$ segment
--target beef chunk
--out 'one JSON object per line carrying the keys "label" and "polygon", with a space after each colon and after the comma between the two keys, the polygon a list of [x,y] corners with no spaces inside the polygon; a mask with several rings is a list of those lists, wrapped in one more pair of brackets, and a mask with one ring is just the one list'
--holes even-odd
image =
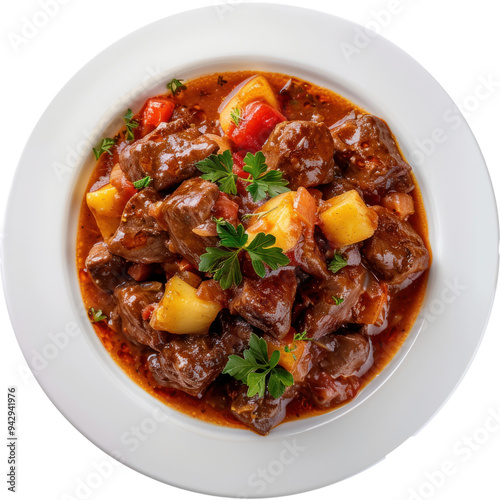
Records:
{"label": "beef chunk", "polygon": [[217,144],[203,135],[194,128],[190,128],[188,123],[185,119],[181,118],[172,122],[162,123],[152,132],[143,138],[129,145],[121,152],[119,160],[121,169],[130,181],[135,182],[146,176],[150,176],[152,180],[152,187],[158,191],[169,188],[197,174],[196,162],[203,160],[218,149]]}
{"label": "beef chunk", "polygon": [[370,345],[364,336],[358,333],[342,335],[333,334],[323,337],[320,342],[323,347],[318,358],[318,365],[324,371],[335,378],[340,376],[347,377],[354,375],[366,362],[370,355]]}
{"label": "beef chunk", "polygon": [[283,176],[289,183],[288,187],[295,191],[299,186],[310,187],[331,182],[334,176],[333,165],[334,167],[333,156],[334,151],[332,137],[325,123],[317,123],[309,121],[287,121],[277,125],[262,148],[267,164],[270,169],[283,171]]}
{"label": "beef chunk", "polygon": [[159,302],[163,295],[163,284],[158,282],[150,282],[138,283],[133,282],[119,286],[114,293],[117,303],[117,307],[116,311],[121,318],[121,325],[122,333],[134,342],[138,344],[146,345],[158,351],[166,341],[166,333],[155,330],[150,325],[148,320],[144,319],[143,312],[145,308]]}
{"label": "beef chunk", "polygon": [[241,385],[236,389],[230,391],[230,396],[232,400],[231,409],[231,413],[240,421],[254,431],[262,435],[267,435],[271,429],[280,423],[286,417],[286,408],[288,404],[295,396],[296,388],[293,386],[286,389],[282,397],[275,399],[267,392],[261,399],[258,395],[251,397],[247,396],[248,387],[245,385]]}
{"label": "beef chunk", "polygon": [[85,261],[85,265],[95,285],[108,293],[112,293],[117,286],[125,282],[130,278],[127,273],[126,269],[125,262],[121,257],[111,254],[105,242],[98,242],[91,249]]}
{"label": "beef chunk", "polygon": [[319,366],[315,366],[308,375],[306,380],[307,394],[318,406],[322,407],[337,406],[355,397],[360,389],[360,382],[358,377],[334,377],[321,369]]}
{"label": "beef chunk", "polygon": [[270,272],[265,278],[252,279],[245,277],[241,285],[236,289],[234,298],[229,305],[231,313],[240,315],[252,325],[277,338],[283,338],[290,330],[293,304],[297,287],[297,282],[294,269],[289,267]]}
{"label": "beef chunk", "polygon": [[131,198],[125,207],[119,227],[115,233],[108,242],[109,249],[113,254],[118,255],[130,261],[146,264],[161,263],[167,260],[171,255],[166,246],[168,234],[160,228],[156,219],[149,214],[149,209],[153,204],[162,200],[161,196],[151,188],[147,188],[140,191]]}
{"label": "beef chunk", "polygon": [[348,180],[342,177],[335,177],[331,183],[325,186],[321,189],[323,193],[323,199],[327,200],[333,197],[338,196],[352,190],[356,190],[363,199],[363,193],[355,184]]}
{"label": "beef chunk", "polygon": [[366,262],[377,278],[391,284],[402,284],[407,278],[411,282],[429,267],[430,260],[428,251],[422,239],[408,222],[404,221],[387,209],[377,206],[373,206],[379,217],[378,227],[373,236],[364,243],[362,253]]}
{"label": "beef chunk", "polygon": [[293,250],[293,260],[295,261],[302,271],[319,279],[322,279],[326,277],[330,274],[327,268],[327,263],[324,255],[313,237],[302,234],[302,235],[298,243]]}
{"label": "beef chunk", "polygon": [[409,174],[411,168],[403,159],[388,127],[384,121],[372,115],[360,115],[356,117],[353,112],[331,128],[335,149],[335,161],[342,168],[345,178],[366,194],[382,196],[393,189],[408,193],[413,187],[413,183]]}
{"label": "beef chunk", "polygon": [[[361,266],[348,266],[319,282],[307,283],[302,291],[302,295],[306,302],[310,301],[311,305],[306,309],[302,323],[301,330],[307,330],[308,336],[317,339],[338,329],[342,324],[351,321],[353,314],[353,308],[358,301],[363,291],[366,272]],[[334,298],[342,300],[338,306]]]}
{"label": "beef chunk", "polygon": [[168,228],[172,244],[176,252],[180,254],[195,266],[199,265],[201,255],[206,252],[206,248],[216,246],[218,237],[201,237],[191,231],[198,226],[211,220],[213,214],[212,209],[219,196],[219,189],[215,184],[200,178],[193,178],[183,182],[163,203],[158,212],[159,224]]}
{"label": "beef chunk", "polygon": [[229,319],[225,321],[222,334],[211,333],[206,335],[179,335],[168,341],[164,348],[157,354],[150,356],[148,360],[149,367],[158,383],[163,386],[177,388],[193,396],[201,397],[207,388],[222,371],[228,360],[229,355],[240,352],[249,341],[243,339],[247,332],[249,339],[251,331],[243,323],[241,319],[236,319],[235,324],[231,325]]}

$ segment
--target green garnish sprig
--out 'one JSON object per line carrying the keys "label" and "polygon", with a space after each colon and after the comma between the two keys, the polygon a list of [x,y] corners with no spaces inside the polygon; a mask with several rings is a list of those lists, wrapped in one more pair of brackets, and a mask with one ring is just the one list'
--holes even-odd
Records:
{"label": "green garnish sprig", "polygon": [[275,399],[280,398],[284,393],[286,389],[294,384],[294,380],[293,375],[284,368],[278,365],[281,355],[279,350],[274,350],[269,358],[268,353],[268,346],[266,341],[252,332],[249,343],[249,348],[243,352],[243,357],[234,354],[229,356],[229,359],[222,373],[230,375],[237,380],[241,381],[248,386],[247,396],[251,397],[257,394],[262,398],[265,394],[266,388],[271,396]]}
{"label": "green garnish sprig", "polygon": [[133,114],[131,110],[132,109],[128,109],[126,114],[125,114],[123,118],[125,122],[126,126],[126,140],[129,141],[133,141],[135,138],[133,130],[139,126],[139,123],[135,120],[133,120]]}
{"label": "green garnish sprig", "polygon": [[290,263],[289,259],[280,248],[272,246],[276,243],[276,239],[272,234],[258,233],[252,241],[248,243],[249,236],[241,223],[236,228],[227,221],[221,218],[215,219],[217,233],[220,239],[219,246],[206,248],[206,252],[200,257],[199,271],[212,273],[215,280],[220,282],[222,289],[227,289],[234,285],[239,285],[243,278],[240,265],[239,256],[242,251],[246,251],[250,258],[253,267],[258,276],[262,278],[265,276],[265,263],[273,270]]}
{"label": "green garnish sprig", "polygon": [[115,144],[117,140],[110,138],[103,138],[98,148],[93,148],[93,152],[96,160],[98,160],[103,153],[106,152],[111,155],[112,154],[110,150]]}
{"label": "green garnish sprig", "polygon": [[264,154],[260,151],[255,154],[247,153],[244,159],[243,171],[250,174],[249,179],[240,177],[233,172],[233,158],[230,151],[226,150],[221,154],[215,155],[211,155],[207,158],[196,163],[196,167],[204,174],[200,178],[219,184],[219,189],[224,192],[233,195],[237,194],[236,182],[238,179],[248,184],[245,189],[249,192],[255,202],[263,200],[267,196],[273,197],[290,190],[286,187],[289,183],[283,177],[283,173],[278,170],[271,170],[266,166]]}

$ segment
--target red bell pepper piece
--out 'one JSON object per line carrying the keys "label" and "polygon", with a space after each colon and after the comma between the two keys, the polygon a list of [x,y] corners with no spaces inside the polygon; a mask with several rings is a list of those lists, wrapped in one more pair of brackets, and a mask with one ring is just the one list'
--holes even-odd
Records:
{"label": "red bell pepper piece", "polygon": [[238,124],[232,123],[228,133],[229,138],[239,147],[253,152],[259,151],[276,125],[287,118],[274,108],[263,102],[258,101],[248,104],[244,109]]}
{"label": "red bell pepper piece", "polygon": [[146,135],[156,128],[161,122],[167,122],[171,117],[176,104],[171,99],[164,97],[155,97],[147,100],[142,112],[142,122],[144,135]]}

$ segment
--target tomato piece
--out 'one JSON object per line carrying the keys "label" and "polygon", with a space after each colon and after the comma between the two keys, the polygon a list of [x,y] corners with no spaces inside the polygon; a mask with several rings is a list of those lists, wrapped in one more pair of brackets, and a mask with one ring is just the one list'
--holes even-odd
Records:
{"label": "tomato piece", "polygon": [[180,271],[192,271],[196,269],[195,266],[190,263],[188,260],[184,258],[183,257],[178,266]]}
{"label": "tomato piece", "polygon": [[259,151],[276,125],[287,119],[281,113],[266,103],[257,101],[249,104],[245,107],[238,125],[232,123],[228,131],[228,135],[233,142],[238,146],[253,152]]}
{"label": "tomato piece", "polygon": [[128,180],[125,176],[118,163],[113,168],[110,174],[110,184],[115,187],[118,192],[119,197],[125,201],[125,202],[129,200],[133,195],[137,193],[137,189],[134,187],[133,183]]}
{"label": "tomato piece", "polygon": [[142,319],[145,321],[149,321],[155,309],[156,305],[157,304],[147,304],[149,305],[145,306],[141,312]]}
{"label": "tomato piece", "polygon": [[221,192],[213,208],[214,213],[214,217],[219,218],[223,218],[233,224],[237,223],[239,206],[236,202],[232,201],[226,194]]}
{"label": "tomato piece", "polygon": [[237,175],[237,176],[241,178],[246,179],[250,177],[250,173],[244,171],[243,168],[245,164],[244,159],[247,153],[246,151],[239,151],[233,154],[233,173]]}
{"label": "tomato piece", "polygon": [[152,268],[150,264],[138,263],[134,263],[128,270],[128,274],[136,281],[141,282],[139,281],[144,281],[150,276],[152,272]]}
{"label": "tomato piece", "polygon": [[168,121],[171,117],[176,104],[171,99],[164,97],[155,97],[147,100],[142,112],[142,122],[144,135],[146,135],[156,128],[160,123]]}

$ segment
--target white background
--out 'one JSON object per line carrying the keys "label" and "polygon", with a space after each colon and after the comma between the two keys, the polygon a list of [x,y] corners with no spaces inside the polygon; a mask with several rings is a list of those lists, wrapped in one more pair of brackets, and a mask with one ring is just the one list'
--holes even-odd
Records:
{"label": "white background", "polygon": [[[500,309],[498,297],[483,342],[471,367],[458,389],[438,414],[423,430],[369,470],[335,485],[294,497],[312,499],[328,498],[384,500],[454,499],[500,500],[500,427],[489,427],[488,415],[500,413]],[[214,4],[211,0],[200,1],[130,0],[46,0],[59,5],[58,11],[27,42],[17,46],[12,43],[13,35],[20,35],[25,18],[31,20],[40,10],[44,0],[19,0],[3,3],[1,21],[2,76],[0,80],[2,109],[0,119],[2,151],[0,193],[0,215],[2,220],[12,177],[23,148],[33,127],[54,96],[83,65],[109,45],[132,31],[158,19],[181,11]],[[498,157],[500,102],[500,31],[498,24],[500,9],[492,0],[461,1],[445,0],[336,0],[274,1],[280,3],[309,7],[374,27],[412,56],[430,72],[463,110],[484,154],[498,196],[500,192],[500,166]],[[29,372],[16,340],[2,298],[0,305],[2,391],[10,385],[17,385],[19,396],[19,469],[17,498],[24,500],[85,498],[98,499],[175,498],[191,500],[202,496],[162,484],[129,469],[107,456],[72,427],[51,403]],[[0,490],[6,491],[7,450],[2,445],[0,456],[2,476]],[[467,242],[470,247],[470,265],[481,256],[480,242]],[[475,93],[483,81],[489,81],[490,92]],[[188,28],[185,41],[172,41],[172,51],[178,43],[190,43]],[[238,8],[238,1],[225,1],[227,8]],[[5,395],[0,412],[6,414]],[[100,475],[96,475],[96,464],[102,464]],[[444,468],[449,472],[446,476],[438,472]],[[6,425],[6,417],[2,416],[2,426]],[[90,488],[81,486],[90,480]]]}

